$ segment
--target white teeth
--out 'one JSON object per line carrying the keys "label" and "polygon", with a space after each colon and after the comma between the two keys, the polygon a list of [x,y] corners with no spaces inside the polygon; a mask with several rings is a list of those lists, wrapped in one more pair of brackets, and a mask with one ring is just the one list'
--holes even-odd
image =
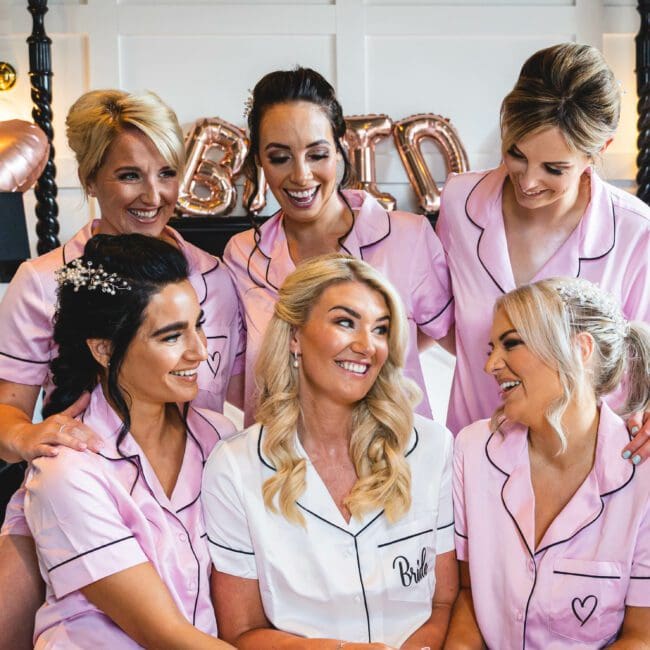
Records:
{"label": "white teeth", "polygon": [[193,376],[197,374],[197,370],[195,369],[193,370],[187,370],[171,371],[170,374],[180,376],[188,377]]}
{"label": "white teeth", "polygon": [[152,219],[158,214],[158,209],[150,210],[144,210],[130,209],[129,211],[138,218],[145,219]]}
{"label": "white teeth", "polygon": [[365,374],[369,367],[368,365],[351,362],[345,361],[337,361],[337,365],[348,371],[358,374]]}
{"label": "white teeth", "polygon": [[313,197],[318,189],[317,187],[306,190],[300,191],[296,191],[286,190],[289,195],[293,198],[301,200],[306,199]]}
{"label": "white teeth", "polygon": [[522,382],[518,381],[507,381],[499,384],[501,390],[508,390],[511,388],[518,386]]}

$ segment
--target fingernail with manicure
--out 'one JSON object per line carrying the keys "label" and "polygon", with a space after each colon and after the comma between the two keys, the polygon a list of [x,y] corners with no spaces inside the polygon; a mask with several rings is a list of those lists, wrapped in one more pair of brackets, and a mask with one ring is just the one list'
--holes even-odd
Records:
{"label": "fingernail with manicure", "polygon": [[639,464],[641,460],[641,456],[637,454],[632,458],[632,463],[635,465]]}
{"label": "fingernail with manicure", "polygon": [[624,459],[629,459],[632,454],[633,453],[629,450],[627,450],[622,453],[623,460]]}
{"label": "fingernail with manicure", "polygon": [[633,426],[630,431],[630,432],[633,436],[637,434],[639,430],[639,426]]}

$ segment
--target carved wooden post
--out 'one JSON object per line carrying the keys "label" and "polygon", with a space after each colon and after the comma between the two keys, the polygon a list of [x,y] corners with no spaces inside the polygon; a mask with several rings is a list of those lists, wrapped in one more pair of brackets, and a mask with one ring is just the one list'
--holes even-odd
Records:
{"label": "carved wooden post", "polygon": [[638,0],[637,8],[641,18],[641,24],[639,32],[636,38],[636,67],[638,102],[637,108],[638,112],[638,138],[637,143],[638,149],[637,164],[638,168],[637,179],[637,196],[650,205],[650,0]]}
{"label": "carved wooden post", "polygon": [[28,0],[28,11],[32,14],[33,24],[31,36],[27,40],[29,47],[31,94],[34,105],[32,116],[34,120],[46,134],[50,143],[49,159],[42,174],[35,187],[38,243],[37,248],[38,253],[42,254],[59,246],[58,234],[59,228],[58,219],[58,207],[56,202],[57,190],[55,179],[56,169],[53,161],[54,157],[51,98],[51,40],[46,34],[44,26],[44,16],[47,11],[47,0]]}

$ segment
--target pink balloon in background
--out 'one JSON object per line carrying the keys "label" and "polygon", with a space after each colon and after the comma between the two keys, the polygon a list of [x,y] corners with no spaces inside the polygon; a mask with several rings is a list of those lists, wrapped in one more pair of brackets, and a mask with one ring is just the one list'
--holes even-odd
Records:
{"label": "pink balloon in background", "polygon": [[45,133],[36,125],[26,121],[14,119],[6,121],[0,121],[0,192],[24,192],[30,188],[40,176],[47,162],[49,154],[49,144]]}

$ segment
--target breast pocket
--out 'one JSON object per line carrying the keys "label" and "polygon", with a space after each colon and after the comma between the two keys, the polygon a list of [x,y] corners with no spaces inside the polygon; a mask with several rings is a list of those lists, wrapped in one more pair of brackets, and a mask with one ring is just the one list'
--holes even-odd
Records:
{"label": "breast pocket", "polygon": [[576,641],[589,642],[604,641],[616,635],[623,621],[628,578],[622,574],[621,563],[604,561],[588,561],[569,559],[559,559],[555,561],[552,579],[552,595],[549,616],[549,628],[553,633]]}
{"label": "breast pocket", "polygon": [[198,383],[201,390],[208,391],[215,394],[222,395],[225,383],[228,378],[224,378],[224,374],[227,370],[228,362],[227,356],[228,346],[228,336],[207,336],[207,359],[200,364],[198,378]]}
{"label": "breast pocket", "polygon": [[392,527],[385,535],[385,540],[378,542],[377,550],[387,598],[392,601],[402,601],[417,602],[430,601],[433,595],[435,576],[435,538],[436,532],[433,524],[434,520],[433,516],[412,521],[407,524]]}

